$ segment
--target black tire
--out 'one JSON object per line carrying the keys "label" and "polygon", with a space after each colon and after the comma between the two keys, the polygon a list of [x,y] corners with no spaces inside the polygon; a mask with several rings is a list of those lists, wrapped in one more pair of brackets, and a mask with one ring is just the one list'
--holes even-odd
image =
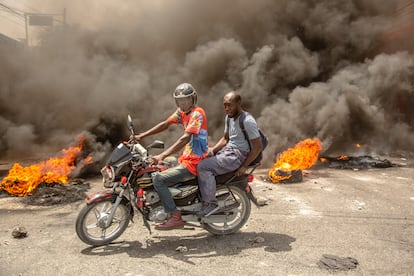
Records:
{"label": "black tire", "polygon": [[76,221],[76,233],[81,240],[87,244],[94,246],[99,246],[108,244],[119,237],[127,228],[130,220],[130,209],[125,204],[121,203],[117,208],[113,217],[112,224],[105,228],[102,224],[112,208],[113,202],[109,199],[104,200],[87,205],[80,211]]}
{"label": "black tire", "polygon": [[[251,209],[251,203],[245,191],[240,188],[236,186],[230,186],[231,191],[236,198],[240,205],[232,209],[221,212],[216,213],[210,216],[220,215],[221,216],[226,216],[226,221],[218,223],[207,223],[203,226],[207,231],[215,235],[225,235],[234,233],[240,230],[240,229],[247,221],[250,215]],[[226,186],[222,186],[217,188],[216,194],[216,198],[220,201],[225,200],[230,204],[235,204],[236,202]]]}

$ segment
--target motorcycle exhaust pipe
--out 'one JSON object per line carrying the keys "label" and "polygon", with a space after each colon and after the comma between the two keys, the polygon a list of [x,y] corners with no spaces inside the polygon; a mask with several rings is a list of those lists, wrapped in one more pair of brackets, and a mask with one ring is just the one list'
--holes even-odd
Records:
{"label": "motorcycle exhaust pipe", "polygon": [[254,194],[252,189],[249,184],[247,184],[245,190],[248,197],[257,207],[261,207],[266,205],[268,204],[264,201],[259,201]]}
{"label": "motorcycle exhaust pipe", "polygon": [[[247,184],[245,189],[248,197],[257,207],[261,207],[267,205],[266,201],[259,201],[256,197],[253,192],[253,190],[249,184]],[[254,178],[253,174],[249,174],[247,178],[249,183],[253,182]]]}

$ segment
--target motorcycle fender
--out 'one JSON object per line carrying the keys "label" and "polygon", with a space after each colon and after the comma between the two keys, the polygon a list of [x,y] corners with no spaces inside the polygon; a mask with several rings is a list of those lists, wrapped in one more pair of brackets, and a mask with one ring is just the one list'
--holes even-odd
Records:
{"label": "motorcycle fender", "polygon": [[[113,202],[115,201],[118,195],[118,193],[115,193],[110,190],[106,190],[108,191],[104,191],[93,194],[89,196],[85,199],[86,204],[88,205],[94,203],[99,202],[103,200],[109,199]],[[121,202],[127,206],[129,206],[130,207],[131,221],[133,221],[134,211],[133,207],[129,204],[129,200],[127,198],[123,197]]]}
{"label": "motorcycle fender", "polygon": [[108,191],[104,191],[93,194],[89,196],[85,199],[86,204],[88,205],[92,203],[99,202],[103,200],[108,199],[115,200],[117,196],[117,194],[112,192],[111,190],[106,190]]}

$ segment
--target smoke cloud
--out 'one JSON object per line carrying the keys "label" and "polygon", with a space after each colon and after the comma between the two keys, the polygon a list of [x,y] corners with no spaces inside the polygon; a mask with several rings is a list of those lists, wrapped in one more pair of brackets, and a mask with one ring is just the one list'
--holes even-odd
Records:
{"label": "smoke cloud", "polygon": [[[306,138],[319,137],[326,153],[349,151],[357,143],[368,145],[371,152],[387,154],[394,151],[414,149],[413,110],[409,107],[413,100],[414,57],[406,53],[380,54],[379,37],[389,28],[396,1],[362,0],[346,1],[334,0],[286,1],[263,0],[203,1],[181,0],[134,1],[130,0],[118,2],[103,0],[83,1],[77,0],[61,1],[39,1],[37,10],[57,12],[66,8],[68,25],[42,31],[40,43],[30,49],[21,49],[0,45],[0,64],[2,71],[0,78],[0,150],[2,158],[21,157],[60,150],[81,134],[87,135],[92,142],[89,146],[96,159],[100,159],[113,145],[129,136],[126,126],[126,115],[131,113],[137,131],[143,131],[169,116],[175,109],[172,93],[175,87],[182,82],[191,82],[198,91],[199,105],[206,109],[211,145],[220,138],[224,129],[224,113],[222,102],[223,95],[234,88],[241,92],[244,108],[255,116],[260,127],[269,137],[269,145],[264,155],[267,166],[275,161],[276,154]],[[152,138],[145,138],[144,144],[149,144],[154,139],[162,139],[170,146],[182,131],[177,127]]]}

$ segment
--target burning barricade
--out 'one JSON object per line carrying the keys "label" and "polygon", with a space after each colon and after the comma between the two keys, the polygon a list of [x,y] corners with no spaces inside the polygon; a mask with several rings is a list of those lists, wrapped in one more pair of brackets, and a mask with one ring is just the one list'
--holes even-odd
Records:
{"label": "burning barricade", "polygon": [[0,184],[0,191],[4,189],[8,194],[23,197],[32,194],[35,189],[42,183],[50,184],[54,184],[58,183],[63,184],[67,184],[71,173],[76,169],[88,164],[92,163],[92,157],[89,156],[75,163],[80,156],[85,138],[81,137],[77,146],[62,150],[62,156],[49,159],[27,167],[24,167],[18,163],[15,163],[9,171],[8,175],[3,178]]}
{"label": "burning barricade", "polygon": [[321,163],[330,168],[341,169],[351,169],[356,170],[360,169],[381,168],[387,168],[392,167],[397,165],[386,159],[382,160],[368,155],[358,156],[350,156],[342,155],[337,157],[330,157],[324,156],[319,159]]}
{"label": "burning barricade", "polygon": [[[351,169],[355,170],[377,168],[386,168],[399,166],[386,159],[375,158],[368,155],[352,156],[342,155],[334,157],[323,156],[319,157],[319,154],[322,149],[320,141],[316,138],[314,139],[307,139],[302,141],[295,145],[295,147],[287,150],[282,153],[274,165],[272,169],[269,170],[268,175],[271,181],[275,183],[286,183],[301,182],[303,177],[302,170],[310,168],[319,161],[319,165],[325,166],[329,168],[340,169]],[[361,150],[361,144],[354,144],[357,149]]]}
{"label": "burning barricade", "polygon": [[380,159],[367,154],[367,152],[371,152],[368,145],[362,145],[358,143],[354,145],[357,152],[357,156],[340,155],[335,157],[325,156],[320,156],[319,158],[320,164],[329,168],[340,169],[348,169],[357,170],[361,169],[382,168],[386,168],[399,166],[386,159]]}
{"label": "burning barricade", "polygon": [[279,182],[283,183],[300,182],[302,181],[302,170],[307,169],[311,167],[317,162],[319,153],[322,149],[319,139],[316,138],[312,139],[306,139],[296,144],[294,148],[290,148],[282,153],[279,158],[274,165],[272,169],[270,169],[268,175],[272,182],[276,183]]}

